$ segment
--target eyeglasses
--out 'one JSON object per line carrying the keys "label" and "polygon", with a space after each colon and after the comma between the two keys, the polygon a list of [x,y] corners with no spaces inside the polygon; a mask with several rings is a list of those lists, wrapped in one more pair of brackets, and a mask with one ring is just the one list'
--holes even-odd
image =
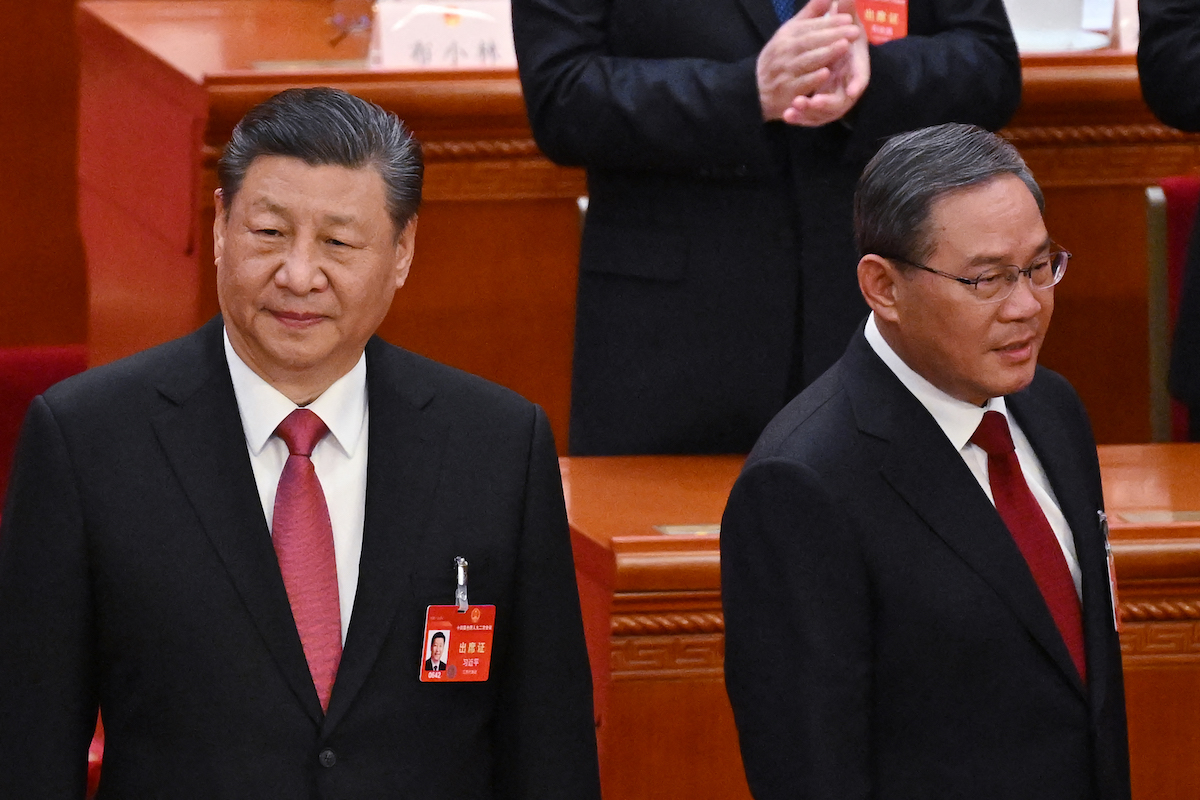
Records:
{"label": "eyeglasses", "polygon": [[1008,298],[1014,291],[1021,275],[1029,278],[1032,288],[1039,290],[1049,289],[1059,283],[1064,276],[1071,253],[1061,248],[1052,252],[1025,268],[1009,265],[991,268],[975,278],[967,278],[938,270],[904,258],[895,256],[885,257],[889,260],[898,261],[971,287],[973,296],[980,302],[1000,302]]}

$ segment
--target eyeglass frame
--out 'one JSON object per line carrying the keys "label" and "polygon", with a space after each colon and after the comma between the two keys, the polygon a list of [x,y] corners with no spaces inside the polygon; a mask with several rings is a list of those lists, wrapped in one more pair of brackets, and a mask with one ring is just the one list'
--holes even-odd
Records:
{"label": "eyeglass frame", "polygon": [[[1017,267],[1018,280],[1012,283],[1007,293],[986,299],[980,299],[978,295],[978,284],[984,279],[984,275],[974,278],[968,278],[939,270],[899,256],[880,256],[888,260],[898,261],[928,272],[947,278],[971,287],[973,296],[980,303],[998,303],[1008,299],[1014,292],[1022,274],[1030,280],[1030,285],[1033,290],[1043,291],[1052,288],[1060,283],[1065,275],[1069,261],[1074,255],[1068,251],[1056,245],[1057,249],[1051,251],[1050,256],[1052,261],[1060,256],[1063,256],[1061,269],[1054,276],[1053,282],[1045,286],[1039,286],[1032,282],[1032,272],[1036,264],[1023,268]],[[1016,267],[1016,265],[1002,265],[1006,267]]]}

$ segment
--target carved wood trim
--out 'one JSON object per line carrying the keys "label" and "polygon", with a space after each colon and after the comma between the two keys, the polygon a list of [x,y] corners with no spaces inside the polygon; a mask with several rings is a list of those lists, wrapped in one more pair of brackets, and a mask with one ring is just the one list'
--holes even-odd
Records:
{"label": "carved wood trim", "polygon": [[654,636],[674,634],[723,634],[724,630],[723,614],[719,612],[693,612],[686,613],[614,615],[611,619],[611,632],[613,636]]}
{"label": "carved wood trim", "polygon": [[[497,159],[507,159],[515,157],[541,157],[541,152],[532,137],[510,139],[451,140],[445,141],[434,140],[421,142],[423,153],[427,160],[451,161]],[[207,167],[215,167],[224,146],[205,143],[201,149],[203,163]]]}
{"label": "carved wood trim", "polygon": [[1192,600],[1174,598],[1155,600],[1120,602],[1120,616],[1123,623],[1163,621],[1200,620],[1200,599]]}
{"label": "carved wood trim", "polygon": [[430,159],[441,160],[464,160],[540,156],[540,151],[533,139],[529,138],[512,139],[481,140],[469,141],[423,141],[422,146],[425,156]]}
{"label": "carved wood trim", "polygon": [[[649,678],[722,673],[724,652],[723,617],[718,611],[717,612],[615,615],[611,620],[612,642],[610,663],[614,678],[623,675],[628,678]],[[1156,601],[1133,601],[1120,604],[1123,628],[1120,638],[1123,658],[1133,662],[1160,659],[1200,659],[1200,602],[1181,599],[1165,599]]]}
{"label": "carved wood trim", "polygon": [[[724,633],[723,614],[717,610],[685,613],[625,614],[613,615],[610,623],[612,636],[648,636],[719,633]],[[1123,623],[1200,620],[1200,600],[1177,599],[1166,599],[1120,602],[1120,615]]]}
{"label": "carved wood trim", "polygon": [[1200,661],[1200,623],[1192,621],[1125,624],[1120,635],[1122,656],[1127,665],[1165,660],[1176,661],[1185,660],[1191,662]]}
{"label": "carved wood trim", "polygon": [[1159,124],[1144,124],[1085,125],[1077,126],[1041,126],[1005,128],[999,134],[1018,147],[1069,146],[1100,146],[1142,144],[1183,143],[1200,144],[1200,134],[1187,133]]}
{"label": "carved wood trim", "polygon": [[613,638],[610,654],[611,675],[614,680],[674,678],[720,678],[723,674],[724,652],[724,636],[720,633],[676,636],[642,636]]}

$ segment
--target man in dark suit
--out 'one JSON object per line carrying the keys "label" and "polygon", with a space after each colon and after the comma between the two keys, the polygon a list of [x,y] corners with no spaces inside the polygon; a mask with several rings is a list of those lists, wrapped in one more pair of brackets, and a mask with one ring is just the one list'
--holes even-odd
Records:
{"label": "man in dark suit", "polygon": [[1065,379],[1036,365],[1068,256],[1051,241],[1042,220],[1042,194],[1014,148],[993,135],[967,125],[945,125],[894,137],[866,168],[856,196],[855,224],[862,253],[857,279],[872,312],[839,361],[773,419],[754,449],[731,494],[722,524],[722,573],[726,631],[726,677],[749,783],[756,798],[957,798],[1019,800],[1128,800],[1130,791],[1121,663],[1106,558],[1106,536],[1097,455],[1084,408]]}
{"label": "man in dark suit", "polygon": [[887,43],[871,44],[850,0],[710,0],[699,5],[657,0],[514,0],[512,13],[521,79],[533,131],[540,148],[557,163],[587,166],[589,202],[581,249],[569,447],[576,454],[747,452],[766,423],[798,391],[837,360],[866,310],[853,279],[852,196],[856,178],[884,138],[895,133],[947,121],[972,122],[994,130],[1005,124],[1020,103],[1020,62],[1001,0],[916,0],[873,4],[903,10],[907,28],[882,26]]}
{"label": "man in dark suit", "polygon": [[446,671],[446,664],[444,660],[444,655],[446,639],[445,635],[440,631],[435,633],[431,638],[430,645],[430,656],[426,659],[424,667],[426,671]]}
{"label": "man in dark suit", "polygon": [[[542,410],[504,389],[397,348],[373,336],[411,262],[422,175],[420,150],[394,115],[340,91],[311,89],[284,92],[251,111],[236,130],[220,162],[215,237],[220,316],[190,336],[68,380],[34,401],[25,424],[0,535],[0,797],[77,798],[83,795],[86,749],[99,707],[106,732],[101,798],[388,798],[416,796],[436,784],[446,796],[481,798],[599,798],[590,680],[558,469],[550,430]],[[469,603],[496,607],[489,677],[485,682],[421,682],[427,607],[456,601],[458,557],[470,561]],[[560,666],[551,679],[524,666],[548,651]]]}
{"label": "man in dark suit", "polygon": [[[1200,32],[1196,4],[1190,0],[1139,0],[1140,29],[1137,58],[1140,82],[1144,99],[1153,112],[1165,123],[1179,129],[1194,132],[1200,131]],[[1200,442],[1200,226],[1194,225],[1188,255],[1172,346],[1169,377],[1171,395],[1186,405],[1189,411],[1189,439]]]}

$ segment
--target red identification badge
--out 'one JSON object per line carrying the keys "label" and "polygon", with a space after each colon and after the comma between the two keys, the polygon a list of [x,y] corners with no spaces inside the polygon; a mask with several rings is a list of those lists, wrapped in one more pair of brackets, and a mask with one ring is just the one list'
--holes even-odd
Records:
{"label": "red identification badge", "polygon": [[495,605],[473,605],[460,612],[457,605],[430,605],[427,609],[419,678],[423,682],[457,682],[486,681],[488,677],[494,632]]}
{"label": "red identification badge", "polygon": [[905,37],[907,33],[908,11],[908,0],[855,0],[855,5],[858,16],[862,23],[870,43],[877,45]]}

